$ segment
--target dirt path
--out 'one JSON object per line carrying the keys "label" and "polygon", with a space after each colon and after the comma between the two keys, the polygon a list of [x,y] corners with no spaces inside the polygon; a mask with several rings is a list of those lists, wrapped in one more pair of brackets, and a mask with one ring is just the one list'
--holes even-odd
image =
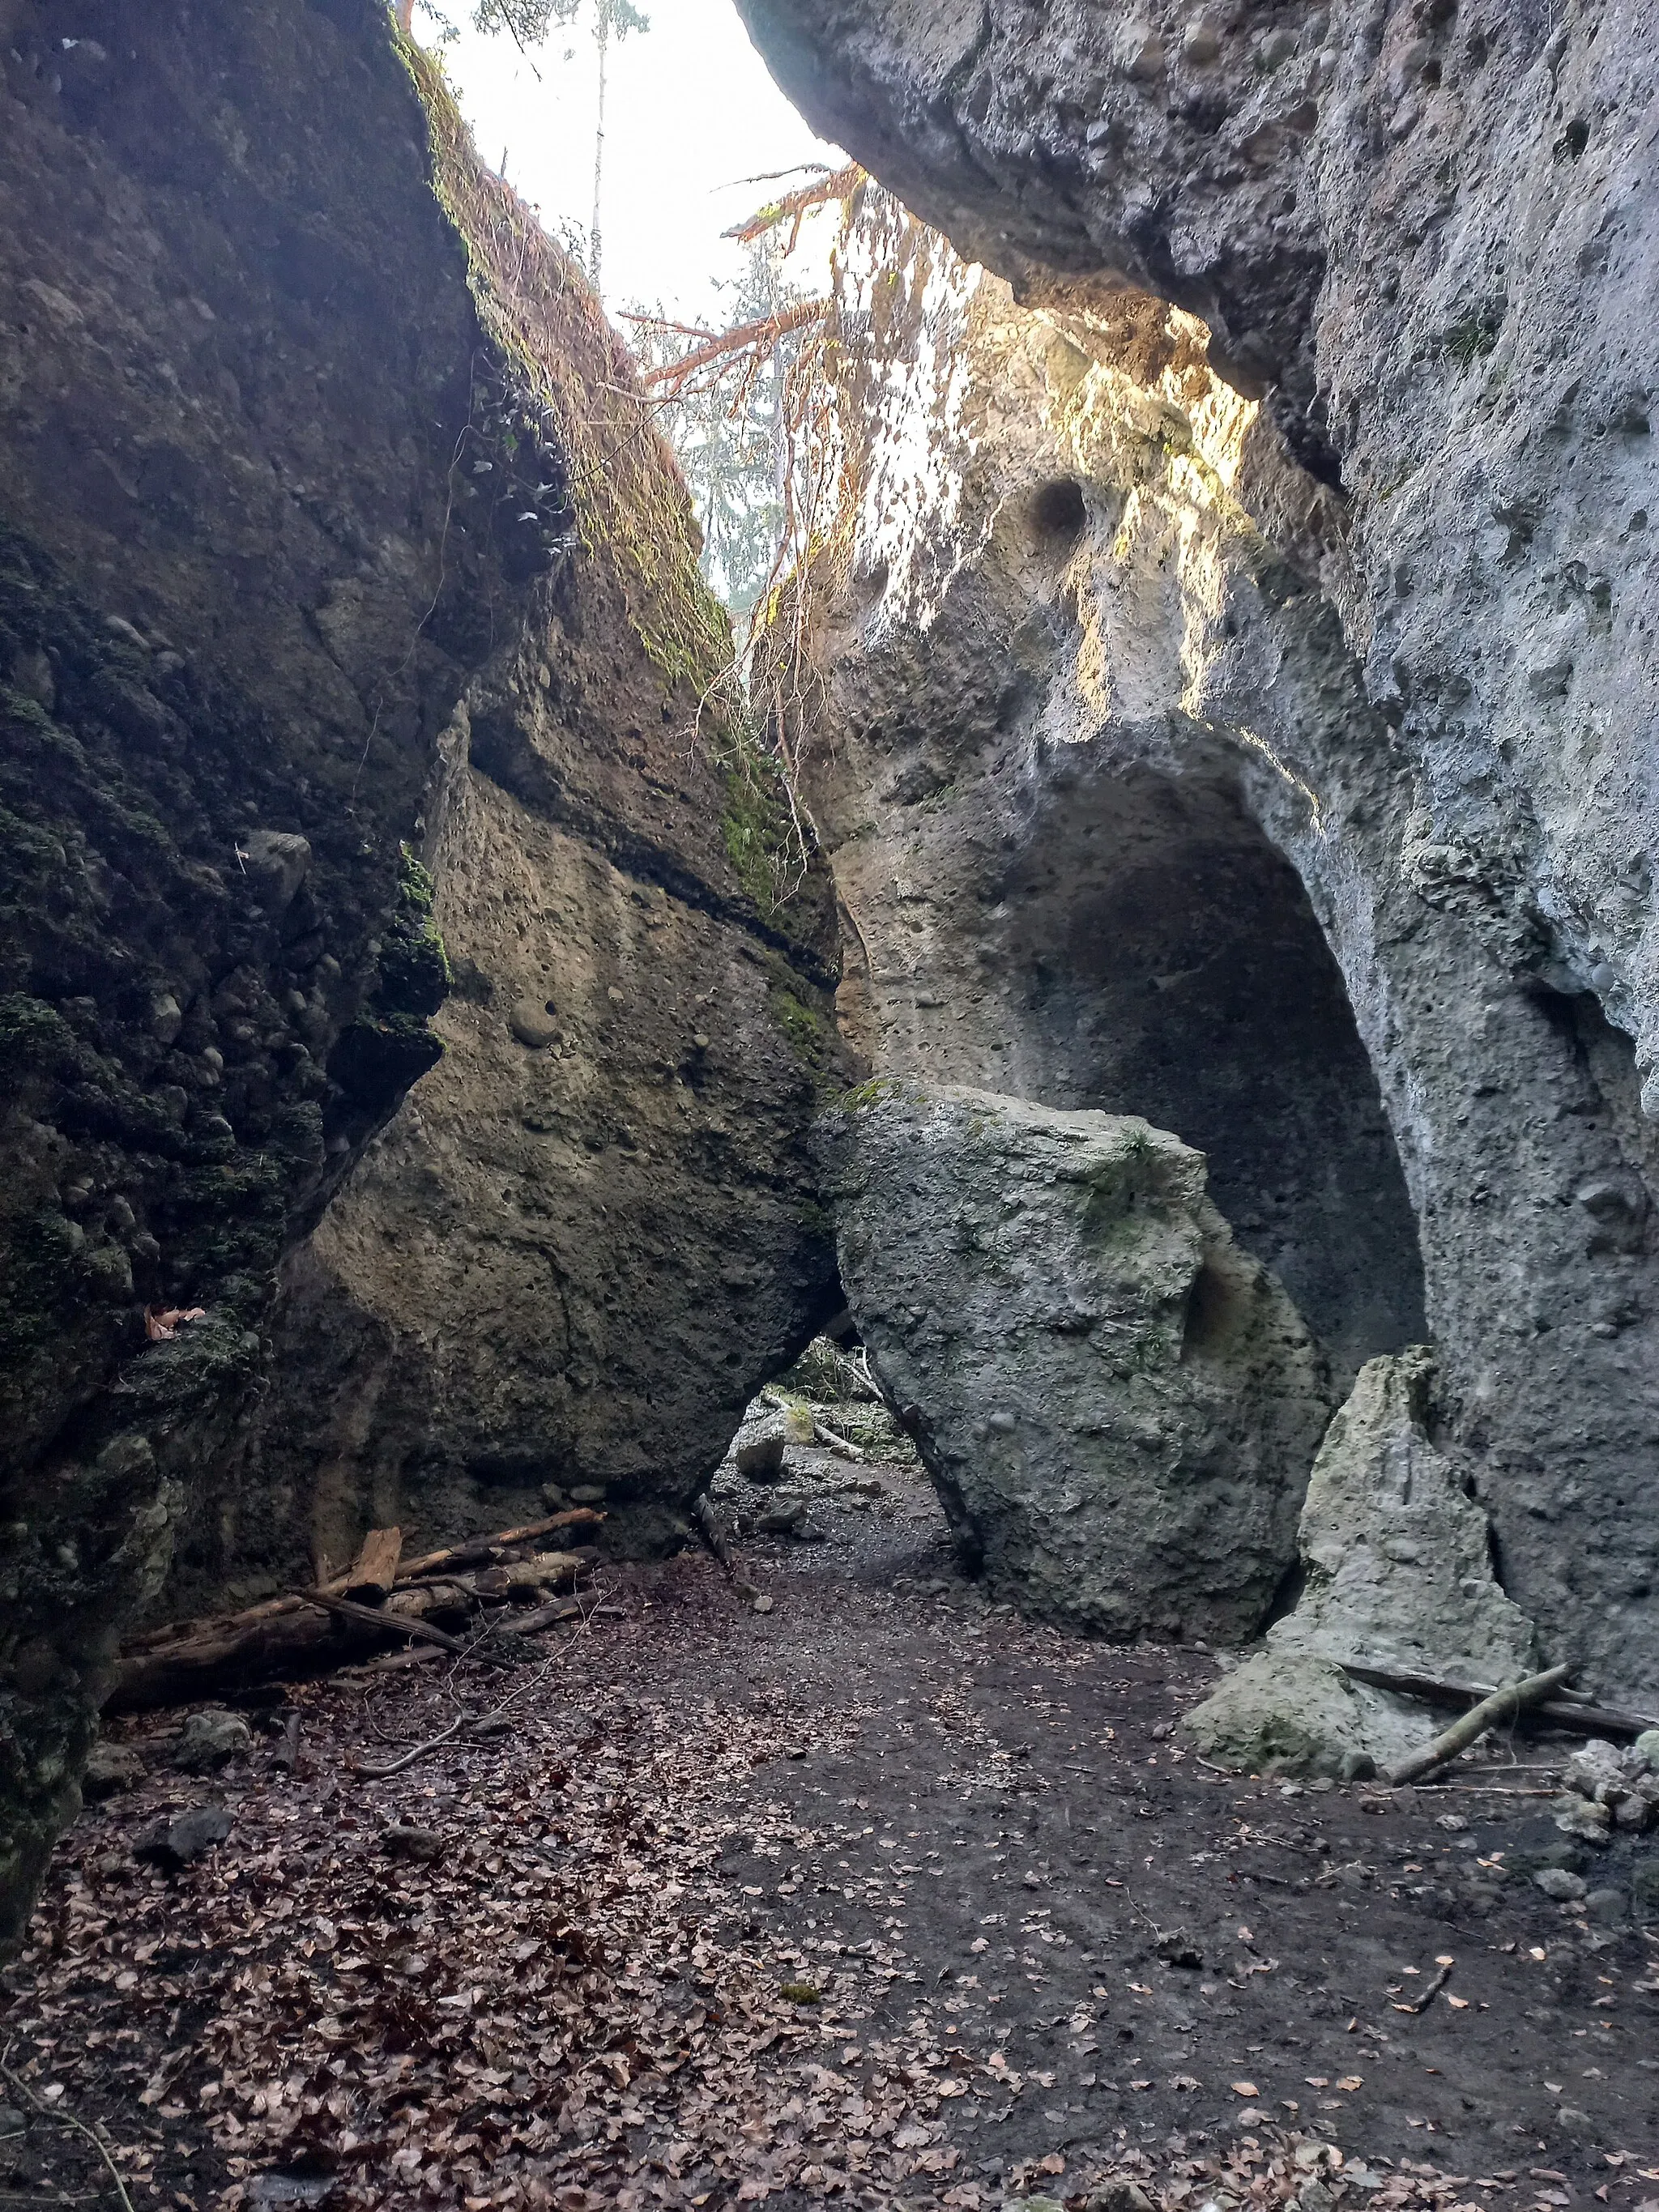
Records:
{"label": "dirt path", "polygon": [[[700,1556],[609,1577],[620,1608],[554,1650],[495,1740],[442,1749],[391,1781],[356,1778],[349,1765],[488,1701],[477,1670],[413,1666],[301,1691],[306,1752],[293,1783],[261,1751],[210,1786],[155,1768],[143,1790],[89,1813],[66,1843],[35,1952],[9,1977],[10,2059],[40,2099],[105,2128],[135,2204],[711,2205],[750,2201],[995,2205],[1024,2189],[1080,2203],[1104,2177],[1136,2175],[1168,2210],[1251,2203],[1547,2206],[1659,2200],[1659,1980],[1637,1928],[1549,1901],[1528,1873],[1573,1857],[1541,1797],[1308,1789],[1223,1778],[1173,1745],[1169,1724],[1214,1675],[1203,1653],[1079,1644],[989,1611],[955,1572],[926,1486],[883,1469],[884,1498],[854,1500],[841,1464],[812,1454],[827,1542],[748,1541],[742,1565],[775,1603],[757,1614]],[[61,2201],[107,2186],[88,2141],[28,2114],[0,2130],[0,2203]],[[236,1814],[229,1838],[176,1877],[133,1866],[131,1843],[160,1808],[220,1795]],[[1632,1845],[1582,1865],[1593,1889],[1630,1889]],[[427,1859],[387,1850],[390,1822],[429,1832]],[[1481,1788],[1538,1785],[1492,1763]],[[1420,2013],[1408,2009],[1449,1958],[1449,1974]]]}

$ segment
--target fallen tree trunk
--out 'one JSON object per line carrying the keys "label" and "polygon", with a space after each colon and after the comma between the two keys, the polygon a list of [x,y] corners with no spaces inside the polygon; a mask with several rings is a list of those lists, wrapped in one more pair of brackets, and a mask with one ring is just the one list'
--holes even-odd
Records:
{"label": "fallen tree trunk", "polygon": [[[1589,1733],[1636,1735],[1659,1728],[1659,1717],[1619,1708],[1601,1706],[1577,1692],[1547,1698],[1530,1708],[1526,1717]],[[1461,1683],[1415,1672],[1354,1661],[1339,1662],[1346,1674],[1369,1685],[1450,1707],[1475,1705],[1496,1693],[1497,1686]]]}
{"label": "fallen tree trunk", "polygon": [[1388,1778],[1391,1784],[1398,1786],[1417,1782],[1450,1761],[1490,1729],[1512,1718],[1542,1700],[1563,1684],[1572,1669],[1561,1664],[1495,1692],[1425,1747],[1392,1768]]}
{"label": "fallen tree trunk", "polygon": [[[536,1522],[464,1542],[400,1562],[392,1588],[398,1591],[422,1580],[471,1565],[489,1563],[498,1552],[560,1530],[572,1534],[598,1529],[606,1517],[594,1508],[572,1508]],[[252,1630],[260,1624],[304,1612],[306,1593],[289,1593],[268,1599],[234,1614],[199,1616],[165,1625],[130,1639],[124,1648],[124,1661],[212,1637]],[[346,1595],[350,1575],[336,1577],[317,1586],[323,1595]]]}
{"label": "fallen tree trunk", "polygon": [[[456,1584],[450,1577],[469,1558],[482,1559],[557,1529],[577,1530],[597,1525],[604,1516],[580,1508],[500,1536],[452,1547],[406,1564],[382,1605],[365,1607],[327,1587],[274,1599],[236,1614],[186,1624],[141,1638],[122,1656],[106,1710],[119,1712],[182,1704],[272,1679],[324,1673],[405,1638],[415,1638],[460,1655],[471,1647],[426,1621],[427,1613],[454,1612],[459,1601],[527,1594],[523,1566],[504,1571],[500,1592]],[[572,1553],[540,1554],[530,1580],[538,1588],[566,1585],[578,1580],[586,1563]]]}

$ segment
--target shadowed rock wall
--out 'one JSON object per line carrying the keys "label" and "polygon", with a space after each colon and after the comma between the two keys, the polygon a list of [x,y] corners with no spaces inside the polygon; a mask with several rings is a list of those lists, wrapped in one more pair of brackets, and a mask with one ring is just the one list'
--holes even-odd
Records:
{"label": "shadowed rock wall", "polygon": [[[116,1641],[179,1559],[172,1603],[288,1575],[313,1546],[349,1542],[379,1500],[341,1462],[392,1403],[384,1376],[403,1344],[406,1425],[446,1471],[526,1442],[542,1463],[622,1466],[684,1491],[715,1460],[746,1394],[739,1339],[791,1352],[833,1271],[795,1160],[825,1043],[811,1001],[832,973],[804,921],[775,921],[780,805],[763,765],[696,708],[728,652],[724,622],[697,582],[684,490],[637,404],[606,466],[595,465],[586,383],[630,374],[578,278],[473,159],[437,80],[396,43],[379,0],[281,0],[262,8],[0,0],[0,1942],[15,1932],[76,1783]],[[431,1152],[404,1126],[335,1249],[357,1259],[349,1290],[323,1252],[298,1268],[316,1295],[272,1323],[276,1272],[447,1040]],[[566,1404],[611,1364],[620,1384],[590,1449]],[[446,1040],[428,1029],[452,975],[422,857],[458,952]],[[423,1510],[434,1532],[469,1525],[463,1498],[434,1486]],[[498,1386],[499,1367],[534,1345],[539,1395]],[[144,1310],[205,1311],[151,1342]],[[719,1256],[682,1268],[679,1231]],[[767,1115],[740,1138],[732,1124],[763,1094]],[[444,1431],[416,1376],[446,1392]]]}

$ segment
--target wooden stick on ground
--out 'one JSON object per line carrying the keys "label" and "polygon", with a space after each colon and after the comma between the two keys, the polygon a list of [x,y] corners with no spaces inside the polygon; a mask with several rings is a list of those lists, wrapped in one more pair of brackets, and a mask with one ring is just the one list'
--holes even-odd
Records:
{"label": "wooden stick on ground", "polygon": [[824,1446],[839,1455],[863,1464],[869,1455],[861,1449],[826,1425],[813,1413],[813,1424],[816,1437]]}
{"label": "wooden stick on ground", "polygon": [[1492,1728],[1509,1721],[1529,1707],[1536,1706],[1563,1682],[1572,1669],[1562,1664],[1495,1692],[1419,1752],[1413,1753],[1390,1771],[1388,1779],[1395,1787],[1418,1781],[1449,1762]]}
{"label": "wooden stick on ground", "polygon": [[[93,2145],[110,2174],[119,2202],[125,2212],[133,2212],[132,2204],[120,2172],[106,2146],[94,2130],[62,2106],[49,2104],[36,2095],[28,2082],[0,2059],[0,2077],[16,2094],[21,2095],[36,2114],[84,2136]],[[5,2057],[9,2058],[10,2046],[8,2043]]]}
{"label": "wooden stick on ground", "polygon": [[1452,1960],[1445,1960],[1439,1964],[1436,1973],[1427,1984],[1414,2002],[1393,2002],[1392,2008],[1403,2013],[1419,2014],[1428,2008],[1433,1998],[1449,1979],[1453,1966]]}
{"label": "wooden stick on ground", "polygon": [[431,1643],[459,1656],[473,1658],[497,1666],[509,1663],[496,1656],[479,1652],[465,1643],[419,1619],[360,1605],[321,1591],[305,1592],[304,1602],[347,1619]]}
{"label": "wooden stick on ground", "polygon": [[[1454,1707],[1475,1704],[1494,1694],[1496,1686],[1456,1682],[1416,1672],[1355,1660],[1341,1661],[1343,1670],[1354,1679],[1386,1690]],[[1636,1735],[1659,1726],[1659,1717],[1581,1701],[1583,1693],[1573,1692],[1571,1698],[1565,1693],[1545,1698],[1530,1709],[1529,1717],[1584,1733]]]}
{"label": "wooden stick on ground", "polygon": [[370,1529],[345,1580],[343,1596],[362,1602],[378,1603],[389,1595],[396,1582],[402,1547],[402,1528],[396,1527]]}

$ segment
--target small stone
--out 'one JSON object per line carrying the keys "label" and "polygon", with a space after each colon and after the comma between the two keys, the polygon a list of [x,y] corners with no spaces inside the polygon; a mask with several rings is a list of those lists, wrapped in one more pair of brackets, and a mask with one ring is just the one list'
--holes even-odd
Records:
{"label": "small stone", "polygon": [[559,1485],[552,1483],[542,1485],[539,1494],[550,1512],[557,1512],[565,1509],[568,1502],[566,1493]]}
{"label": "small stone", "polygon": [[436,1859],[444,1850],[444,1838],[437,1832],[412,1825],[395,1824],[382,1831],[380,1840],[383,1847],[390,1856],[428,1863]]}
{"label": "small stone", "polygon": [[758,1614],[769,1614],[774,1610],[775,1600],[770,1595],[762,1595],[753,1601],[753,1611]]}
{"label": "small stone", "polygon": [[183,1773],[204,1773],[216,1771],[252,1749],[252,1733],[247,1723],[236,1715],[210,1708],[188,1715],[174,1743],[171,1763]]}
{"label": "small stone", "polygon": [[568,1492],[572,1504],[579,1506],[599,1507],[605,1504],[608,1494],[606,1486],[588,1484],[573,1486]]}
{"label": "small stone", "polygon": [[228,1835],[234,1824],[232,1814],[223,1807],[208,1805],[194,1808],[173,1818],[157,1822],[134,1844],[133,1857],[173,1873],[193,1863]]}
{"label": "small stone", "polygon": [[1606,1844],[1610,1838],[1611,1815],[1606,1805],[1590,1802],[1574,1793],[1565,1793],[1555,1800],[1554,1823],[1563,1832],[1597,1844]]}
{"label": "small stone", "polygon": [[1632,1767],[1644,1767],[1653,1772],[1659,1773],[1659,1729],[1650,1729],[1638,1735],[1632,1747]]}
{"label": "small stone", "polygon": [[1222,40],[1214,24],[1202,18],[1188,27],[1182,40],[1182,52],[1186,60],[1195,66],[1203,67],[1212,64],[1220,55]]}
{"label": "small stone", "polygon": [[1582,1877],[1562,1868],[1543,1868],[1533,1876],[1534,1885],[1547,1896],[1559,1902],[1577,1901],[1587,1895],[1587,1885]]}
{"label": "small stone", "polygon": [[1612,1803],[1623,1793],[1626,1778],[1625,1762],[1619,1747],[1606,1740],[1594,1739],[1586,1743],[1568,1759],[1565,1776],[1571,1788],[1587,1799],[1601,1803]]}
{"label": "small stone", "polygon": [[82,1776],[82,1796],[93,1802],[137,1787],[146,1778],[146,1768],[140,1756],[128,1746],[102,1742],[94,1746]]}
{"label": "small stone", "polygon": [[747,1441],[739,1441],[733,1455],[738,1473],[750,1481],[763,1483],[775,1480],[782,1471],[787,1447],[781,1424],[777,1428],[754,1435]]}
{"label": "small stone", "polygon": [[1659,1778],[1644,1771],[1638,1776],[1635,1785],[1614,1807],[1613,1815],[1615,1827],[1625,1832],[1641,1834],[1659,1822]]}
{"label": "small stone", "polygon": [[1086,2212],[1153,2212],[1153,2200],[1139,2185],[1127,2179],[1115,2179],[1105,2182],[1091,2195],[1087,2201]]}
{"label": "small stone", "polygon": [[26,2115],[18,2108],[7,2105],[0,2105],[0,2138],[11,2136],[21,2132],[27,2124]]}
{"label": "small stone", "polygon": [[1614,1887],[1601,1887],[1589,1892],[1584,1900],[1587,1913],[1601,1923],[1615,1924],[1621,1923],[1628,1917],[1628,1902],[1623,1892]]}

